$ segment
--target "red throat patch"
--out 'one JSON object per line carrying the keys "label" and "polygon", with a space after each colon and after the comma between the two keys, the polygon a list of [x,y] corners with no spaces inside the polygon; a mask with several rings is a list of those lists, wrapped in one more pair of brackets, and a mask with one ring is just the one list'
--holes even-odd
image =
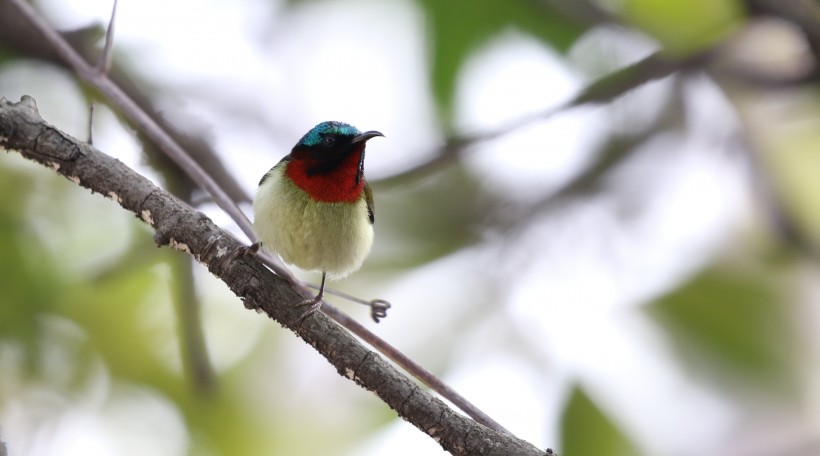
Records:
{"label": "red throat patch", "polygon": [[346,156],[339,165],[329,173],[308,175],[308,169],[312,168],[314,164],[308,159],[293,159],[287,163],[285,174],[300,188],[310,195],[314,200],[322,202],[355,202],[360,196],[363,190],[365,182],[363,177],[356,181],[359,170],[360,159],[363,152],[363,148]]}

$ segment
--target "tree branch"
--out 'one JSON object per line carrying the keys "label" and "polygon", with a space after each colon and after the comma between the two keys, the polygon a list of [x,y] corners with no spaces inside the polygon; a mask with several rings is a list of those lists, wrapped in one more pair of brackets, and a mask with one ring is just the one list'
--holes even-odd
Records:
{"label": "tree branch", "polygon": [[763,164],[763,153],[755,143],[744,125],[735,139],[739,147],[745,151],[744,157],[750,170],[753,187],[758,196],[765,215],[775,235],[786,245],[791,247],[805,256],[816,264],[820,265],[820,248],[812,237],[801,225],[794,213],[789,209],[784,197],[780,193],[772,177]]}
{"label": "tree branch", "polygon": [[459,159],[466,149],[479,143],[493,140],[568,110],[590,104],[600,104],[612,101],[637,88],[651,81],[661,79],[681,71],[699,68],[713,59],[717,51],[711,49],[694,55],[679,59],[672,59],[664,55],[663,51],[658,51],[634,63],[611,72],[591,82],[571,99],[560,105],[542,111],[524,115],[495,128],[472,134],[464,134],[447,139],[446,143],[438,148],[434,156],[426,161],[392,175],[371,182],[371,184],[392,185],[408,180],[415,179],[451,162]]}
{"label": "tree branch", "polygon": [[387,363],[376,353],[366,348],[345,330],[320,313],[299,323],[301,311],[292,304],[302,301],[302,296],[291,283],[274,274],[255,259],[232,255],[240,245],[231,234],[214,225],[210,219],[161,189],[119,161],[47,124],[40,116],[33,98],[25,96],[18,104],[0,98],[0,147],[19,152],[25,157],[51,168],[75,183],[107,197],[133,213],[155,230],[155,242],[190,254],[213,274],[225,282],[234,293],[243,300],[245,307],[267,315],[298,335],[325,357],[340,374],[374,393],[403,418],[434,439],[446,450],[455,455],[544,455],[544,451],[505,432],[487,427],[457,413]]}

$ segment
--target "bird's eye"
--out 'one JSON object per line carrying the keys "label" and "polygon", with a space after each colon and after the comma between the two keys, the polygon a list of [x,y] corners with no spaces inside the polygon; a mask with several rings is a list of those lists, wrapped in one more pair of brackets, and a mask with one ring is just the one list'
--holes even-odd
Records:
{"label": "bird's eye", "polygon": [[335,143],[336,140],[334,136],[325,136],[322,141],[322,144],[326,147],[333,147]]}

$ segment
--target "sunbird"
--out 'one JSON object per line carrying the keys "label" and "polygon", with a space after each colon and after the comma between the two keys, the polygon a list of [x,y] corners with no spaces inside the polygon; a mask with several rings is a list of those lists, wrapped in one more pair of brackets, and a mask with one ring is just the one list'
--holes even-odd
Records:
{"label": "sunbird", "polygon": [[321,284],[317,295],[298,304],[309,307],[301,317],[303,319],[321,307],[326,278],[335,279],[343,278],[359,269],[370,251],[374,236],[373,224],[375,219],[373,194],[364,176],[365,147],[368,140],[384,134],[377,131],[361,132],[350,124],[334,121],[326,121],[315,126],[298,141],[291,151],[262,177],[253,202],[254,218],[253,227],[259,241],[251,249],[261,248],[272,254],[278,254],[284,262],[309,271],[322,272]]}

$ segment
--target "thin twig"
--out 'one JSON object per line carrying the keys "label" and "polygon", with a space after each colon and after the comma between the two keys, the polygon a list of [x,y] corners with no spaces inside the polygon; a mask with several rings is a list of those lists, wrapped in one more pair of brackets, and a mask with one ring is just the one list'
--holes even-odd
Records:
{"label": "thin twig", "polygon": [[[508,433],[509,431],[463,397],[433,374],[425,369],[402,352],[379,337],[374,336],[364,341],[386,356],[422,383],[428,386],[476,421],[492,429]],[[358,322],[336,308],[323,306],[322,311],[344,327],[361,337],[361,334],[372,334]]]}
{"label": "thin twig", "polygon": [[95,109],[95,105],[93,101],[90,101],[89,104],[88,127],[87,132],[87,142],[93,146],[93,126]]}
{"label": "thin twig", "polygon": [[113,39],[115,19],[118,1],[114,0],[111,14],[108,26],[106,31],[104,48],[99,60],[97,69],[100,74],[105,75],[109,74],[112,62],[113,46]]}

